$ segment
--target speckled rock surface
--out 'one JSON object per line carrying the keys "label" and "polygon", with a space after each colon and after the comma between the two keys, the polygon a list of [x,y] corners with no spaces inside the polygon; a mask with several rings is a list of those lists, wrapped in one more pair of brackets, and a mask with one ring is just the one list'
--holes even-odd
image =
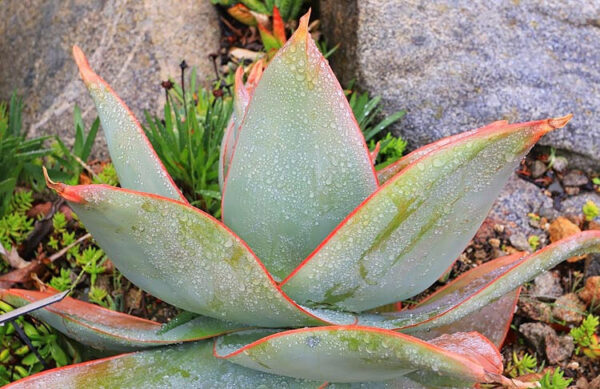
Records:
{"label": "speckled rock surface", "polygon": [[[596,205],[600,206],[600,194],[592,192],[587,192],[574,196],[570,197],[564,200],[561,204],[562,209],[560,210],[565,214],[578,215],[582,213],[582,208],[584,204],[588,201],[593,201]],[[600,220],[600,218],[596,218],[596,220]]]}
{"label": "speckled rock surface", "polygon": [[496,200],[490,213],[489,217],[506,225],[507,229],[513,234],[518,233],[527,236],[538,233],[540,231],[529,224],[528,214],[532,212],[537,213],[543,207],[552,207],[552,201],[549,197],[545,196],[542,190],[535,185],[513,175]]}
{"label": "speckled rock surface", "polygon": [[540,143],[571,151],[588,158],[578,165],[600,165],[600,53],[600,1],[583,2],[575,0],[534,0],[494,1],[446,0],[431,2],[408,0],[401,3],[382,0],[359,0],[333,1],[321,0],[320,7],[323,30],[331,43],[343,42],[343,46],[331,59],[334,70],[343,76],[345,82],[356,77],[360,87],[382,96],[386,113],[407,108],[408,114],[393,130],[403,135],[413,148],[451,134],[482,126],[494,120],[524,121],[572,113],[576,116],[566,128],[546,136]]}
{"label": "speckled rock surface", "polygon": [[[85,119],[89,124],[97,116],[71,57],[72,44],[78,44],[87,55],[93,68],[112,85],[117,92],[141,119],[145,109],[155,113],[164,97],[159,83],[169,75],[179,76],[179,62],[184,59],[192,66],[197,66],[201,75],[212,76],[212,70],[208,54],[218,50],[220,34],[216,11],[209,1],[183,0],[166,4],[159,0],[121,0],[115,1],[85,0],[50,1],[36,0],[4,0],[0,4],[0,99],[7,99],[14,88],[25,98],[24,124],[31,134],[60,134],[69,142],[74,136],[72,113],[76,102],[81,108]],[[104,139],[96,144],[96,154],[102,154]]]}

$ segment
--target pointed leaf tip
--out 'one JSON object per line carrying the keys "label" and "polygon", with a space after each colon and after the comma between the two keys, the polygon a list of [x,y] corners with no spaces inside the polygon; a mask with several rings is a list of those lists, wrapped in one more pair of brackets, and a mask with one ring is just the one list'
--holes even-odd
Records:
{"label": "pointed leaf tip", "polygon": [[562,117],[548,119],[541,121],[537,128],[535,139],[537,141],[538,138],[544,135],[557,129],[563,128],[571,119],[573,116],[571,113]]}
{"label": "pointed leaf tip", "polygon": [[74,45],[72,50],[74,58],[79,70],[80,75],[87,87],[91,83],[99,83],[100,79],[98,75],[92,70],[87,58],[81,49],[76,45]]}
{"label": "pointed leaf tip", "polygon": [[69,189],[70,187],[62,183],[51,180],[48,174],[48,172],[45,166],[42,167],[47,187],[53,190],[60,196],[64,198],[65,200],[77,203],[85,203],[84,199],[77,193]]}
{"label": "pointed leaf tip", "polygon": [[96,106],[105,135],[110,155],[118,175],[122,187],[156,194],[186,203],[187,201],[170,176],[147,138],[138,120],[124,102],[104,80],[92,70],[88,61],[83,52],[78,46],[73,46],[73,55],[79,69],[80,74]]}
{"label": "pointed leaf tip", "polygon": [[568,114],[562,117],[550,119],[548,123],[552,128],[552,130],[564,127],[572,118],[574,114]]}
{"label": "pointed leaf tip", "polygon": [[300,40],[304,40],[308,34],[308,29],[311,12],[311,11],[310,7],[309,9],[301,18],[297,29],[294,33],[290,39],[296,40],[298,41]]}
{"label": "pointed leaf tip", "polygon": [[[307,31],[309,14],[306,14],[296,33],[273,58],[255,89],[237,131],[239,135],[233,144],[232,157],[223,163],[223,201],[222,213],[224,222],[245,241],[278,279],[284,279],[323,239],[340,221],[377,188],[377,180],[364,138],[339,84],[322,54]],[[257,214],[256,209],[267,209]],[[235,134],[229,133],[232,140]]]}

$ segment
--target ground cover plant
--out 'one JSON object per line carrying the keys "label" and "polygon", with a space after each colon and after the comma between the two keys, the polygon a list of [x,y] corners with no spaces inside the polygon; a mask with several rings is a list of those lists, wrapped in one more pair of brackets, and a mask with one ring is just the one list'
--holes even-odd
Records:
{"label": "ground cover plant", "polygon": [[26,182],[32,185],[43,182],[39,166],[34,163],[40,157],[49,154],[50,150],[44,147],[44,142],[50,137],[42,137],[26,139],[26,134],[22,127],[21,113],[23,101],[14,92],[9,103],[0,103],[0,217],[5,216],[11,201],[12,194],[18,182]]}
{"label": "ground cover plant", "polygon": [[[565,125],[569,117],[510,125],[503,121],[426,146],[381,170],[374,170],[375,156],[367,148],[342,91],[308,35],[308,17],[254,85],[237,85],[235,102],[244,116],[233,117],[221,147],[222,214],[225,225],[191,207],[166,172],[136,121],[109,87],[90,69],[81,51],[74,50],[82,75],[97,105],[123,189],[100,185],[69,186],[48,180],[49,185],[67,200],[113,261],[132,281],[166,301],[203,317],[187,313],[166,326],[69,299],[34,314],[79,341],[100,349],[124,351],[153,347],[157,349],[89,362],[58,371],[50,371],[14,384],[29,385],[81,386],[86,384],[155,385],[321,386],[325,383],[385,381],[371,386],[435,385],[467,386],[479,382],[526,385],[502,376],[502,363],[496,348],[505,336],[520,284],[569,257],[599,250],[600,234],[590,231],[577,234],[530,255],[517,253],[491,261],[470,271],[419,303],[413,310],[378,313],[377,307],[415,296],[440,277],[466,245],[489,210],[492,198],[540,135]],[[7,290],[2,297],[16,306],[48,296],[43,291]],[[563,381],[560,371],[544,377],[549,387]],[[218,337],[214,342],[200,339]]]}

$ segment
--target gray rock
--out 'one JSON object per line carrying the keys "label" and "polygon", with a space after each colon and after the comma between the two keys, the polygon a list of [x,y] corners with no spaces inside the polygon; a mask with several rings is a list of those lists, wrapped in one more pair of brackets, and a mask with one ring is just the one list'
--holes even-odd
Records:
{"label": "gray rock", "polygon": [[549,221],[553,221],[555,219],[560,216],[560,212],[559,212],[555,209],[552,207],[547,207],[545,206],[540,208],[538,212],[539,216],[545,218]]}
{"label": "gray rock", "polygon": [[587,260],[586,258],[585,267],[585,276],[586,278],[600,275],[600,254],[589,254]]}
{"label": "gray rock", "polygon": [[566,199],[561,203],[562,211],[565,214],[579,215],[582,214],[582,208],[585,203],[590,200],[600,207],[600,194],[593,192],[587,192],[574,196],[570,197]]}
{"label": "gray rock", "polygon": [[576,152],[600,164],[600,80],[600,30],[599,26],[600,1],[584,2],[573,0],[523,0],[519,1],[445,0],[430,2],[411,0],[400,2],[377,0],[320,1],[323,30],[331,43],[342,43],[343,47],[331,57],[332,65],[345,82],[356,77],[359,86],[372,93],[382,96],[386,114],[407,108],[408,114],[393,130],[408,140],[412,148],[451,134],[482,126],[495,120],[524,121],[573,113],[575,117],[566,129],[553,132],[542,139],[540,143]]}
{"label": "gray rock", "polygon": [[532,323],[527,323],[523,324],[519,327],[519,331],[524,337],[534,348],[539,355],[546,355],[546,357],[551,364],[555,364],[565,360],[570,357],[574,349],[573,339],[569,335],[559,337],[554,329],[546,324],[536,322]]}
{"label": "gray rock", "polygon": [[524,337],[534,348],[539,355],[545,355],[545,339],[547,336],[552,337],[556,337],[557,335],[555,330],[546,324],[537,322],[531,323],[524,323],[519,326],[519,331]]}
{"label": "gray rock", "polygon": [[558,180],[555,179],[548,187],[547,189],[553,194],[562,194],[566,191],[564,189]]}
{"label": "gray rock", "polygon": [[183,58],[192,66],[196,66],[203,79],[213,75],[208,53],[218,50],[220,33],[216,11],[209,1],[185,0],[166,4],[159,0],[134,1],[130,0],[107,1],[99,0],[88,1],[84,0],[52,1],[36,0],[8,0],[0,2],[0,66],[0,99],[6,100],[14,89],[25,98],[24,123],[30,134],[60,134],[70,143],[74,135],[72,112],[75,104],[80,105],[85,120],[88,124],[97,116],[71,57],[71,45],[78,44],[87,55],[93,68],[108,81],[139,118],[143,119],[143,111],[157,112],[165,98],[159,82],[170,76],[180,75],[178,65]]}
{"label": "gray rock", "polygon": [[562,181],[565,186],[581,186],[586,185],[589,181],[588,177],[581,171],[579,170],[573,170],[569,172],[563,177]]}
{"label": "gray rock", "polygon": [[552,311],[553,316],[558,320],[573,325],[578,325],[584,318],[582,312],[585,312],[586,306],[579,298],[576,293],[568,293],[558,298],[555,302]]}
{"label": "gray rock", "polygon": [[546,171],[547,169],[546,164],[541,161],[537,160],[536,160],[532,163],[531,170],[531,177],[534,178],[538,178],[542,176]]}
{"label": "gray rock", "polygon": [[548,197],[544,195],[542,190],[535,185],[519,178],[513,174],[496,200],[489,215],[492,219],[506,224],[509,231],[513,234],[519,233],[525,236],[537,234],[541,231],[533,228],[529,223],[528,214],[532,212],[537,214],[541,207],[552,207],[552,200]]}
{"label": "gray rock", "polygon": [[534,284],[530,291],[530,295],[533,297],[538,298],[545,300],[554,300],[560,297],[563,293],[563,289],[560,283],[560,277],[558,273],[547,271],[537,276],[534,280]]}
{"label": "gray rock", "polygon": [[568,160],[566,157],[562,156],[557,156],[554,161],[552,165],[552,169],[557,172],[561,172],[565,171],[568,166]]}
{"label": "gray rock", "polygon": [[574,342],[572,337],[568,335],[560,336],[554,336],[550,335],[545,338],[545,350],[546,356],[550,364],[554,365],[566,360],[570,357],[574,350]]}
{"label": "gray rock", "polygon": [[531,248],[528,241],[527,237],[523,234],[519,232],[516,232],[511,235],[509,239],[511,245],[515,248],[521,251],[531,251]]}

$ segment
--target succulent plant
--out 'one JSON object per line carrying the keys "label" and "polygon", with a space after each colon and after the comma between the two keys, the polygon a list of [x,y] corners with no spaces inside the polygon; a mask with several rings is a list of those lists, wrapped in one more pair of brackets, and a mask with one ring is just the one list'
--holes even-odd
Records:
{"label": "succulent plant", "polygon": [[[222,144],[222,222],[190,206],[164,169],[132,114],[106,83],[92,71],[80,48],[73,51],[82,77],[95,102],[122,188],[100,185],[69,186],[48,180],[48,185],[67,201],[123,275],[147,292],[190,313],[166,326],[69,298],[32,314],[83,344],[110,351],[138,351],[40,373],[17,382],[11,387],[324,387],[354,387],[366,382],[368,387],[467,387],[477,383],[526,385],[502,376],[502,359],[498,351],[509,326],[521,284],[570,257],[600,250],[600,231],[580,233],[531,254],[519,253],[489,261],[461,275],[410,309],[399,310],[396,302],[418,295],[441,277],[469,242],[490,209],[496,195],[533,144],[547,132],[564,126],[571,116],[516,124],[501,121],[424,146],[381,171],[377,171],[339,84],[307,31],[309,14],[303,17],[298,29],[263,72],[255,72],[249,85],[243,85],[243,73],[237,73],[235,111]],[[47,297],[50,293],[11,289],[2,292],[4,301],[19,306]]]}

